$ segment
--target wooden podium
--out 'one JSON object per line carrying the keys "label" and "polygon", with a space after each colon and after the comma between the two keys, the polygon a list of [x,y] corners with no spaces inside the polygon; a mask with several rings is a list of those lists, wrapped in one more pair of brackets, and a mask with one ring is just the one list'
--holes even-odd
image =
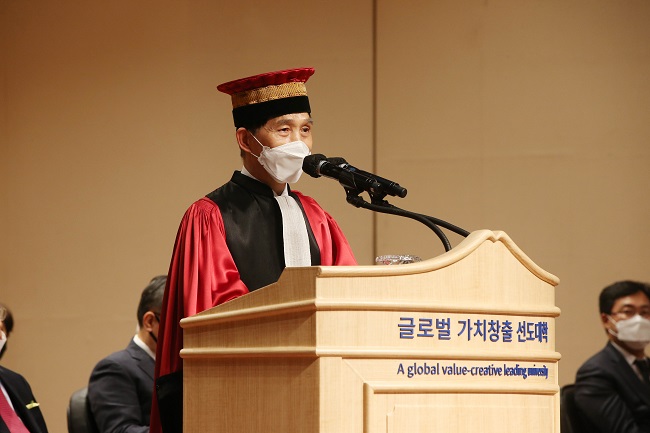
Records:
{"label": "wooden podium", "polygon": [[555,318],[559,316],[554,290],[559,280],[533,263],[504,232],[475,231],[452,250],[434,258],[414,264],[395,266],[311,267],[286,269],[277,283],[181,321],[184,333],[184,432],[291,433],[295,432],[326,433],[422,433],[426,432],[463,433],[560,433],[557,365],[561,355],[555,351]]}

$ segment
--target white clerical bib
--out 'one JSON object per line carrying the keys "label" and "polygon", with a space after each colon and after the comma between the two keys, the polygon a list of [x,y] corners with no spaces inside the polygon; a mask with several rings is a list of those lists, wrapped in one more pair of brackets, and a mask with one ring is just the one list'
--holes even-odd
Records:
{"label": "white clerical bib", "polygon": [[280,196],[276,196],[275,198],[279,205],[282,216],[285,265],[288,267],[311,266],[311,258],[309,241],[305,218],[296,200],[287,194]]}

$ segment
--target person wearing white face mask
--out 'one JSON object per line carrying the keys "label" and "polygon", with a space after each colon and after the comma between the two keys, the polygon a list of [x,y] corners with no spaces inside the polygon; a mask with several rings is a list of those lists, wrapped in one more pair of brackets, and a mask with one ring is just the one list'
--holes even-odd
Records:
{"label": "person wearing white face mask", "polygon": [[[39,404],[36,400],[29,384],[23,376],[0,365],[0,433],[47,433],[47,428]],[[0,351],[6,343],[6,334],[7,328],[4,322],[7,316],[6,309],[0,306]]]}
{"label": "person wearing white face mask", "polygon": [[216,88],[231,96],[236,141],[244,165],[228,182],[192,204],[183,217],[174,246],[161,318],[156,361],[156,393],[153,403],[150,429],[152,433],[161,433],[161,423],[165,424],[165,433],[182,430],[182,361],[179,355],[183,342],[180,320],[277,281],[284,268],[289,266],[334,265],[355,265],[356,261],[349,244],[335,220],[312,199],[290,187],[301,177],[303,158],[311,153],[313,120],[305,83],[314,72],[314,68],[300,68],[267,73],[225,83]]}
{"label": "person wearing white face mask", "polygon": [[607,287],[601,292],[599,301],[601,321],[609,341],[605,348],[585,362],[577,372],[575,386],[575,402],[581,413],[586,431],[614,433],[633,433],[650,432],[650,365],[644,351],[650,341],[650,285],[633,281],[620,281]]}

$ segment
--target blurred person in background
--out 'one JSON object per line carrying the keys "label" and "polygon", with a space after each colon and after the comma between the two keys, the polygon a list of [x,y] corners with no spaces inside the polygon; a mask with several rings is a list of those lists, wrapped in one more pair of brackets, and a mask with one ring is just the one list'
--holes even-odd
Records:
{"label": "blurred person in background", "polygon": [[[0,433],[47,433],[47,428],[39,404],[36,400],[29,384],[23,376],[0,365]],[[4,305],[0,303],[0,354],[6,347],[7,336],[13,328],[13,317],[9,311]]]}
{"label": "blurred person in background", "polygon": [[155,356],[161,307],[167,276],[162,274],[152,279],[142,292],[137,310],[138,327],[137,332],[125,349],[114,353],[103,359],[95,366],[90,378],[88,388],[88,398],[93,416],[100,433],[148,433],[154,381]]}
{"label": "blurred person in background", "polygon": [[599,298],[599,305],[601,322],[608,340],[606,347],[586,361],[577,372],[575,386],[575,401],[582,415],[582,424],[590,428],[586,431],[608,433],[635,433],[650,432],[650,365],[644,351],[650,341],[650,284],[632,281],[619,281],[603,289]]}
{"label": "blurred person in background", "polygon": [[[7,306],[1,303],[0,304],[0,310],[4,310],[5,314],[4,320],[0,324],[0,328],[5,334],[7,341],[9,336],[13,329],[14,323],[13,316],[11,312]],[[4,345],[0,351],[0,358],[1,360],[7,349],[7,343],[6,340]]]}

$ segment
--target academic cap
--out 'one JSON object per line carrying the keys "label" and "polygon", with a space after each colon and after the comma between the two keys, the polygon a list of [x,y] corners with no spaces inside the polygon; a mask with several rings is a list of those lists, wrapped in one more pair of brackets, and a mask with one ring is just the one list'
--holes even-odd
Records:
{"label": "academic cap", "polygon": [[314,68],[297,68],[261,74],[224,83],[217,86],[218,90],[231,96],[233,108],[232,112],[236,128],[245,125],[263,123],[272,118],[293,113],[311,112],[305,84],[308,79],[315,72]]}

